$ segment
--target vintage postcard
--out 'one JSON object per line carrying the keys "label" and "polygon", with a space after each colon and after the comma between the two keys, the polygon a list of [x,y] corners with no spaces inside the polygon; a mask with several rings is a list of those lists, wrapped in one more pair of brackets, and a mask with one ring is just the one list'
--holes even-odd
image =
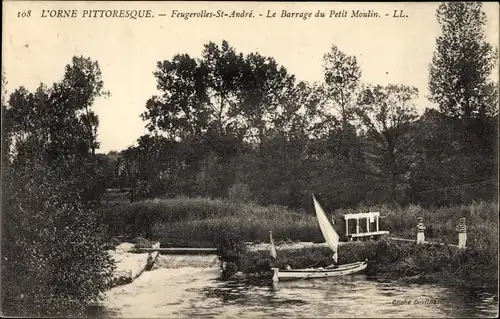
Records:
{"label": "vintage postcard", "polygon": [[499,4],[483,2],[405,2],[125,1],[11,1],[2,2],[2,177],[0,309],[4,317],[191,318],[273,318],[498,317],[498,154]]}

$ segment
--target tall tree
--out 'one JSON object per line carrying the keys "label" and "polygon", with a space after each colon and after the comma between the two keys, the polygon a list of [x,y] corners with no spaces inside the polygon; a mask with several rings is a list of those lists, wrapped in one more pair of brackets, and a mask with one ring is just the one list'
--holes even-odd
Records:
{"label": "tall tree", "polygon": [[70,157],[94,154],[99,145],[97,141],[97,133],[98,119],[92,108],[95,99],[108,93],[104,90],[99,64],[88,58],[80,57],[74,57],[71,64],[67,65],[63,80],[48,87],[42,83],[33,94],[21,86],[11,94],[6,111],[6,132],[12,140],[16,159],[21,160],[20,154],[28,152],[32,156],[41,156],[50,162],[63,161],[67,163]]}
{"label": "tall tree", "polygon": [[177,138],[181,139],[191,136],[201,136],[208,128],[211,115],[211,110],[205,105],[208,101],[205,82],[206,74],[200,67],[197,61],[186,54],[183,55],[175,55],[171,61],[167,60],[157,63],[157,69],[154,74],[157,80],[157,89],[162,92],[162,96],[154,96],[147,101],[146,106],[146,110],[141,116],[144,121],[148,121],[146,126],[150,132],[161,132],[173,139]]}
{"label": "tall tree", "polygon": [[495,176],[495,168],[496,162],[495,147],[498,136],[497,127],[492,117],[498,114],[498,83],[491,81],[491,73],[497,63],[498,55],[498,50],[487,43],[485,34],[486,16],[482,9],[482,2],[450,2],[441,4],[437,11],[437,19],[441,27],[442,34],[436,39],[436,49],[430,69],[429,85],[430,99],[439,105],[440,111],[447,116],[460,119],[462,124],[452,133],[459,137],[458,142],[460,147],[454,155],[454,161],[460,164],[460,169],[453,183],[462,184],[482,182]]}
{"label": "tall tree", "polygon": [[418,94],[417,88],[401,85],[392,85],[382,86],[378,85],[364,89],[359,101],[361,108],[356,111],[364,127],[364,133],[368,148],[368,164],[367,173],[380,177],[382,182],[387,183],[388,188],[385,194],[390,199],[398,198],[403,199],[404,191],[408,186],[408,180],[409,166],[411,162],[411,138],[407,135],[411,124],[417,117],[414,101]]}
{"label": "tall tree", "polygon": [[326,87],[326,93],[333,106],[337,111],[341,119],[342,126],[345,127],[354,116],[354,110],[356,107],[355,100],[361,76],[361,71],[359,67],[355,56],[350,56],[343,52],[337,47],[333,45],[330,52],[324,55],[323,60],[323,65]]}
{"label": "tall tree", "polygon": [[65,71],[65,75],[59,87],[63,95],[66,95],[68,104],[75,109],[79,121],[82,125],[83,130],[83,136],[87,141],[93,155],[95,155],[95,150],[100,147],[97,138],[98,117],[92,109],[92,106],[96,98],[109,95],[108,91],[104,90],[103,82],[100,67],[98,62],[81,56],[72,58],[72,63],[67,65]]}
{"label": "tall tree", "polygon": [[430,99],[439,105],[440,110],[446,115],[464,119],[481,118],[494,115],[498,112],[497,107],[498,85],[492,82],[489,78],[498,58],[498,51],[486,42],[484,29],[486,22],[486,16],[482,9],[482,2],[447,2],[440,5],[436,14],[442,33],[436,40],[436,50],[433,57],[432,63],[429,68],[430,73],[429,82]]}
{"label": "tall tree", "polygon": [[299,111],[306,112],[313,102],[301,103],[311,92],[304,83],[296,84],[295,77],[290,74],[272,58],[253,53],[246,55],[239,53],[224,40],[220,46],[212,42],[205,45],[200,59],[194,59],[186,55],[176,55],[173,60],[158,63],[158,69],[155,75],[162,95],[154,97],[147,102],[146,111],[142,116],[151,132],[166,133],[167,137],[180,140],[194,139],[200,142],[193,151],[197,154],[205,157],[199,164],[200,171],[197,177],[199,192],[203,189],[215,196],[223,196],[236,178],[230,173],[236,170],[232,162],[240,150],[244,141],[261,149],[266,139],[273,134],[286,135],[293,131],[295,135],[304,130],[305,122],[300,119]]}
{"label": "tall tree", "polygon": [[231,47],[227,41],[223,40],[220,47],[216,44],[211,42],[204,46],[202,54],[201,68],[206,72],[206,84],[207,94],[209,98],[207,104],[213,112],[214,120],[211,127],[220,135],[225,135],[233,133],[232,131],[238,126],[236,109],[239,85],[242,74],[241,70],[244,62],[243,54],[238,54],[233,47]]}
{"label": "tall tree", "polygon": [[238,109],[247,128],[252,136],[261,146],[265,141],[266,133],[272,131],[281,127],[286,126],[290,113],[293,113],[298,105],[292,103],[288,103],[294,94],[295,86],[295,77],[288,74],[288,71],[283,66],[279,66],[273,58],[263,56],[257,53],[251,53],[245,57],[243,67],[239,93],[239,104]]}
{"label": "tall tree", "polygon": [[323,58],[323,66],[325,77],[325,82],[326,86],[325,90],[331,107],[336,110],[339,120],[341,128],[340,135],[340,141],[342,145],[342,154],[347,158],[349,154],[349,141],[356,138],[353,126],[351,122],[354,118],[356,106],[356,96],[358,93],[359,83],[361,75],[361,71],[357,63],[356,57],[347,55],[334,45],[329,53],[325,54]]}
{"label": "tall tree", "polygon": [[154,74],[157,80],[157,88],[162,92],[162,96],[154,96],[146,102],[146,111],[141,116],[143,120],[148,121],[147,127],[149,131],[165,134],[170,138],[181,139],[194,136],[199,137],[205,135],[210,129],[220,135],[237,134],[238,128],[237,95],[239,88],[243,58],[242,54],[237,54],[227,41],[223,41],[220,47],[212,42],[205,44],[201,59],[195,59],[186,54],[174,56],[171,61],[158,62],[158,69]]}
{"label": "tall tree", "polygon": [[191,136],[200,137],[207,134],[223,136],[229,135],[242,139],[251,135],[263,140],[267,129],[280,124],[284,114],[290,113],[285,107],[285,99],[291,99],[295,89],[295,78],[289,74],[285,68],[278,65],[274,59],[255,53],[244,56],[229,45],[226,40],[220,46],[212,42],[205,45],[200,59],[194,59],[187,55],[177,55],[170,61],[159,62],[155,76],[162,95],[152,97],[146,104],[147,111],[142,114],[143,120],[148,121],[147,127],[152,132],[166,133],[167,137],[182,139]]}
{"label": "tall tree", "polygon": [[33,94],[23,87],[16,89],[10,96],[5,113],[5,133],[10,140],[11,160],[18,165],[23,165],[30,161],[42,161],[58,170],[67,176],[78,176],[79,187],[75,188],[82,192],[83,196],[88,199],[98,199],[103,190],[102,179],[99,178],[99,166],[95,160],[95,151],[99,146],[97,139],[98,117],[92,109],[95,98],[108,94],[104,89],[98,62],[81,56],[73,58],[71,63],[66,66],[63,79],[49,87],[42,83]]}

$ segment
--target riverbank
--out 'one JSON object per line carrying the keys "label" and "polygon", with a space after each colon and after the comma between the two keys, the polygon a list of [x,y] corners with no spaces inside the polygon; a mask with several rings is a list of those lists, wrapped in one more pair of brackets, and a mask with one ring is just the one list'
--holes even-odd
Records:
{"label": "riverbank", "polygon": [[[369,263],[365,273],[370,276],[398,280],[409,283],[438,283],[446,286],[493,291],[498,290],[498,267],[495,256],[495,250],[471,244],[467,249],[460,250],[455,247],[436,245],[417,245],[413,243],[407,243],[395,242],[388,239],[383,239],[378,241],[358,242],[345,243],[339,247],[339,263],[343,264],[368,259]],[[332,258],[331,250],[325,245],[309,243],[285,248],[277,246],[278,264],[281,268],[288,265],[295,269],[314,267],[323,267],[331,264]],[[261,244],[247,251],[245,255],[241,257],[240,271],[245,274],[259,276],[271,276],[271,271],[269,265],[269,250],[263,249],[266,245]]]}
{"label": "riverbank", "polygon": [[[331,260],[331,250],[315,243],[324,242],[316,218],[312,212],[296,211],[277,206],[264,207],[254,204],[202,198],[181,198],[161,199],[104,207],[103,220],[109,227],[110,235],[123,234],[146,237],[150,242],[160,242],[162,247],[219,247],[219,257],[230,264],[228,275],[240,272],[250,275],[266,275],[269,270],[269,249],[257,250],[266,247],[268,232],[272,230],[278,250],[281,265],[289,264],[293,268],[298,268],[327,265]],[[422,216],[427,227],[425,237],[449,244],[456,244],[458,238],[455,228],[457,219],[463,216],[467,218],[468,230],[467,250],[460,250],[447,246],[417,246],[413,243],[397,242],[386,240],[362,243],[349,243],[339,247],[339,263],[349,263],[367,258],[370,262],[366,273],[419,282],[443,281],[447,284],[472,288],[498,286],[498,209],[496,204],[483,202],[461,206],[426,209],[413,205],[405,207],[362,207],[349,212],[380,211],[382,216],[380,226],[381,230],[389,230],[392,237],[414,238],[417,217]],[[341,217],[348,211],[338,210],[330,214],[338,222],[335,226],[341,234]],[[255,245],[249,249],[245,243],[250,241]]]}

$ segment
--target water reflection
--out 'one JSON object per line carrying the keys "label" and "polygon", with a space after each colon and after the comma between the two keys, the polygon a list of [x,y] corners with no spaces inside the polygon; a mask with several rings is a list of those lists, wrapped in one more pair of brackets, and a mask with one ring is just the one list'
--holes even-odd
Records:
{"label": "water reflection", "polygon": [[305,304],[304,300],[290,298],[290,296],[283,298],[276,294],[277,286],[273,284],[268,280],[248,279],[246,280],[234,281],[223,283],[214,287],[204,287],[200,292],[207,298],[219,298],[223,304],[250,307],[278,307],[281,305]]}
{"label": "water reflection", "polygon": [[[413,284],[404,286],[388,280],[381,280],[360,275],[326,279],[297,281],[272,284],[268,279],[231,281],[226,283],[220,282],[200,290],[205,298],[217,300],[217,314],[234,313],[246,317],[250,317],[262,315],[272,317],[346,317],[496,317],[498,303],[493,300],[493,295],[486,293],[462,293],[434,285]],[[190,313],[196,314],[196,301]]]}
{"label": "water reflection", "polygon": [[269,278],[255,278],[224,282],[219,280],[217,273],[193,268],[161,269],[149,272],[131,284],[111,292],[108,308],[115,310],[120,317],[178,318],[193,317],[218,318],[225,317],[250,318],[261,317],[277,318],[374,317],[378,318],[397,317],[496,317],[498,301],[493,300],[493,295],[482,292],[468,292],[464,293],[434,285],[403,285],[396,282],[358,275],[324,279],[283,282],[274,285]]}
{"label": "water reflection", "polygon": [[454,309],[448,314],[453,315],[456,313],[463,317],[492,317],[494,318],[498,316],[498,299],[496,299],[495,294],[491,292],[472,290],[463,291],[457,290],[450,290],[447,301],[450,304],[454,305]]}

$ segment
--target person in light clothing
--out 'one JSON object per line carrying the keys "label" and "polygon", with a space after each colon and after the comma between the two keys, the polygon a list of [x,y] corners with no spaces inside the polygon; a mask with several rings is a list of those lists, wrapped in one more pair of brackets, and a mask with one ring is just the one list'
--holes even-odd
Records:
{"label": "person in light clothing", "polygon": [[272,231],[269,231],[270,241],[270,247],[271,245],[270,254],[270,266],[271,268],[275,268],[278,267],[277,253],[276,249],[272,235]]}
{"label": "person in light clothing", "polygon": [[466,246],[467,235],[466,233],[467,227],[465,223],[465,218],[460,218],[459,223],[456,227],[457,233],[458,231],[459,239],[458,248],[465,248]]}
{"label": "person in light clothing", "polygon": [[425,235],[424,233],[426,228],[424,224],[423,223],[423,219],[422,217],[418,217],[418,223],[416,227],[417,229],[417,238],[416,243],[419,244],[423,244],[425,241]]}

